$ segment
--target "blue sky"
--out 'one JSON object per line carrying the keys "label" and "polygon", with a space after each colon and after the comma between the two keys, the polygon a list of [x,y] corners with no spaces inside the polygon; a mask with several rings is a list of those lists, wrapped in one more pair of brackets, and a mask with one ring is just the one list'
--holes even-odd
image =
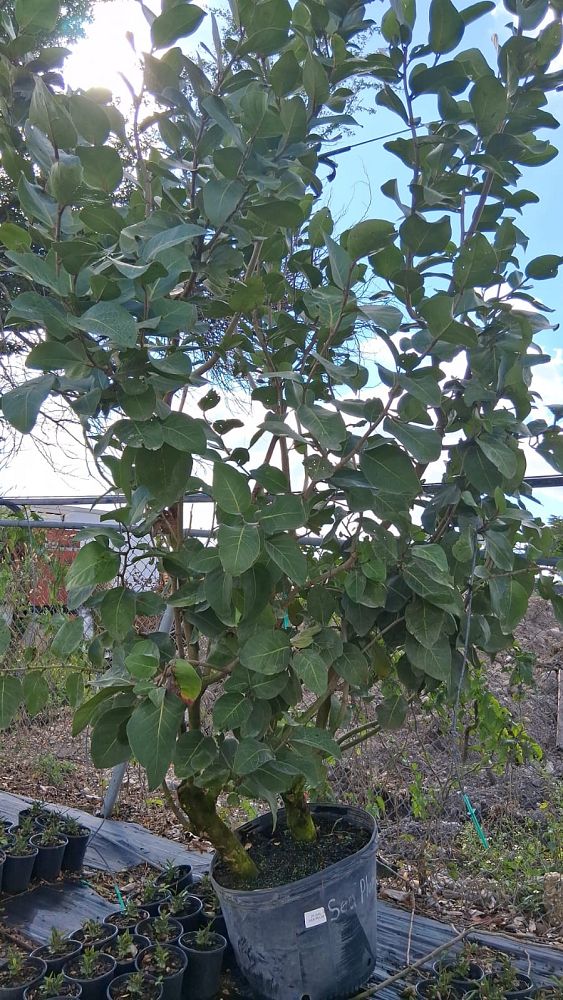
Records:
{"label": "blue sky", "polygon": [[[149,46],[149,30],[140,5],[133,0],[110,0],[95,7],[93,22],[67,62],[67,79],[71,87],[108,86],[124,105],[128,102],[127,90],[120,76],[121,71],[135,84],[139,79],[138,58],[125,36],[128,31],[135,36],[137,53]],[[327,189],[332,211],[342,229],[363,217],[385,217],[396,220],[396,206],[381,194],[380,186],[391,177],[397,177],[400,185],[408,182],[408,175],[401,162],[384,149],[383,140],[339,156],[337,178]],[[526,207],[519,223],[530,239],[527,259],[546,253],[563,253],[563,213],[561,209],[561,155],[545,167],[525,170],[521,183],[540,195],[540,204]],[[45,494],[68,494],[95,489],[95,482],[88,472],[80,455],[60,454],[61,467],[55,475],[38,455],[34,455],[32,472],[29,463],[31,450],[28,443],[9,471],[11,492],[33,494],[37,492],[38,470]],[[551,365],[541,366],[534,384],[546,403],[563,401],[563,352],[559,330],[542,337],[542,347],[552,355]],[[464,48],[478,47],[490,61],[494,60],[493,34],[497,33],[501,42],[507,37],[508,13],[500,3],[493,14],[482,19],[467,30],[462,44]],[[400,128],[399,118],[378,107],[375,114],[359,113],[357,134],[344,137],[341,145],[385,134]],[[551,321],[557,324],[563,317],[563,283],[555,279],[538,283],[535,294],[555,310]],[[545,505],[545,513],[563,513],[563,490],[551,490],[537,496]],[[551,96],[549,109],[557,119],[563,118],[563,97],[562,93]],[[429,120],[436,116],[434,101],[430,98],[421,103],[419,113]],[[429,0],[418,0],[420,31],[426,28]],[[557,146],[563,146],[563,129],[554,132],[545,130],[540,138],[549,138]],[[377,0],[367,8],[375,19],[384,8]],[[553,471],[535,460],[529,471],[538,473]],[[459,7],[468,6],[468,2],[455,1]],[[149,5],[157,9],[160,4],[156,1]]]}

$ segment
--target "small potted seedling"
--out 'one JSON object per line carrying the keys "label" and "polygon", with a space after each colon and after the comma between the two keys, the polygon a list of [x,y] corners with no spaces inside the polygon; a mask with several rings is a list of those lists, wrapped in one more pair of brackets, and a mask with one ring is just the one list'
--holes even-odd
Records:
{"label": "small potted seedling", "polygon": [[533,995],[534,990],[532,980],[526,975],[520,972],[513,966],[509,956],[501,955],[493,964],[489,976],[485,978],[485,983],[488,981],[502,990],[503,996],[509,1000],[520,1000]]}
{"label": "small potted seedling", "polygon": [[460,995],[453,982],[454,973],[449,969],[442,967],[434,975],[427,979],[418,982],[416,986],[416,995],[427,1000],[456,1000]]}
{"label": "small potted seedling", "polygon": [[201,921],[209,925],[212,930],[220,934],[228,939],[228,935],[219,900],[214,890],[208,875],[204,875],[201,880],[193,885],[191,890],[193,894],[198,896],[202,901]]}
{"label": "small potted seedling", "polygon": [[167,914],[179,922],[185,932],[199,928],[201,921],[201,914],[203,905],[201,899],[183,890],[182,892],[171,895],[170,899],[160,905],[159,910],[159,914]]}
{"label": "small potted seedling", "polygon": [[27,835],[19,829],[14,834],[12,840],[5,849],[5,856],[2,879],[2,886],[3,892],[11,894],[23,892],[28,888],[39,849],[31,844]]}
{"label": "small potted seedling", "polygon": [[211,1000],[219,993],[222,967],[227,941],[223,935],[214,932],[208,924],[198,930],[185,933],[180,939],[180,947],[186,952],[188,960],[190,1000]]}
{"label": "small potted seedling", "polygon": [[34,986],[42,980],[47,970],[45,962],[40,959],[29,956],[14,947],[8,947],[5,960],[0,965],[0,1000],[22,1000],[25,989]]}
{"label": "small potted seedling", "polygon": [[162,983],[163,991],[162,1000],[180,1000],[182,992],[184,974],[187,964],[187,954],[178,947],[170,945],[162,945],[157,943],[143,950],[137,957],[135,965],[137,971],[147,974]]}
{"label": "small potted seedling", "polygon": [[119,934],[127,930],[133,931],[138,923],[149,918],[149,914],[148,910],[139,907],[137,903],[132,897],[125,901],[123,908],[112,912],[105,916],[103,922],[116,926]]}
{"label": "small potted seedling", "polygon": [[193,881],[192,867],[188,864],[175,865],[172,861],[168,861],[163,870],[155,880],[156,884],[168,890],[173,894],[176,894],[187,888]]}
{"label": "small potted seedling", "polygon": [[42,982],[35,986],[27,988],[24,993],[24,1000],[77,1000],[81,995],[81,988],[78,983],[67,980],[62,972],[47,974]]}
{"label": "small potted seedling", "polygon": [[25,824],[29,824],[36,829],[42,827],[52,816],[51,811],[44,806],[44,803],[39,800],[34,800],[31,805],[20,810],[18,817],[18,824],[21,828]]}
{"label": "small potted seedling", "polygon": [[72,938],[80,942],[84,948],[91,948],[96,951],[103,951],[107,945],[115,939],[117,935],[117,928],[113,925],[90,919],[84,922],[81,928],[71,934]]}
{"label": "small potted seedling", "polygon": [[153,918],[139,922],[136,928],[136,933],[148,938],[151,944],[155,944],[170,945],[176,944],[183,931],[181,923],[167,914],[163,913]]}
{"label": "small potted seedling", "polygon": [[81,871],[83,867],[86,850],[92,832],[72,817],[65,816],[61,818],[61,826],[62,832],[66,835],[68,842],[64,853],[62,865],[62,870],[66,872],[73,872],[77,873]]}
{"label": "small potted seedling", "polygon": [[153,880],[148,880],[138,891],[135,896],[138,903],[148,912],[150,916],[156,916],[160,905],[171,896],[170,891],[161,885],[159,885]]}
{"label": "small potted seedling", "polygon": [[53,881],[60,875],[63,858],[68,841],[67,837],[62,833],[56,816],[53,820],[49,820],[42,829],[30,838],[31,845],[38,848],[38,854],[36,858],[33,875],[41,880]]}
{"label": "small potted seedling", "polygon": [[474,946],[468,945],[457,955],[451,960],[438,960],[434,966],[434,972],[437,976],[443,971],[452,974],[451,983],[459,994],[473,992],[484,977],[484,969],[473,960],[475,953]]}
{"label": "small potted seedling", "polygon": [[48,943],[37,948],[32,952],[32,956],[43,960],[47,966],[48,973],[56,973],[61,971],[64,964],[71,958],[79,954],[82,949],[82,944],[78,940],[70,938],[62,933],[56,928],[52,928],[51,934]]}
{"label": "small potted seedling", "polygon": [[63,968],[64,977],[72,982],[78,983],[81,987],[83,1000],[104,1000],[106,993],[107,986],[114,976],[116,965],[115,959],[109,955],[89,947],[79,956],[68,961]]}
{"label": "small potted seedling", "polygon": [[146,974],[137,971],[116,977],[108,986],[107,995],[108,1000],[159,1000],[162,996],[162,984]]}
{"label": "small potted seedling", "polygon": [[117,977],[133,971],[136,957],[143,949],[149,946],[152,942],[147,936],[143,936],[139,934],[132,934],[128,929],[121,933],[109,944],[105,946],[105,953],[110,954],[116,961],[116,968],[115,973]]}

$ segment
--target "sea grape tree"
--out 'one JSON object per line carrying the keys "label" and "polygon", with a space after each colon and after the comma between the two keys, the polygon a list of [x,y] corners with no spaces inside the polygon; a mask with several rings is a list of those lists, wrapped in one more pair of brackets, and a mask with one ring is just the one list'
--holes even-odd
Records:
{"label": "sea grape tree", "polygon": [[[551,321],[534,294],[533,281],[554,275],[563,258],[549,253],[528,262],[520,215],[539,195],[519,185],[523,168],[540,167],[557,154],[543,132],[557,126],[545,98],[563,79],[549,67],[561,47],[561,2],[507,3],[508,27],[491,64],[480,49],[464,46],[466,33],[490,30],[491,1],[463,5],[433,0],[417,21],[414,0],[394,0],[380,22],[387,49],[366,55],[358,44],[368,25],[363,6],[350,0],[231,0],[232,31],[224,38],[212,22],[216,66],[209,75],[185,45],[207,15],[192,3],[166,1],[151,20],[152,50],[144,55],[143,91],[135,95],[133,121],[126,124],[105,91],[70,92],[46,77],[47,52],[40,64],[27,58],[45,11],[41,0],[17,0],[14,20],[3,17],[0,68],[2,163],[17,182],[22,221],[0,226],[5,271],[18,277],[23,290],[10,301],[5,327],[23,342],[29,329],[41,332],[27,359],[28,378],[2,398],[4,419],[27,434],[45,401],[62,397],[74,411],[110,483],[126,500],[113,515],[124,529],[93,528],[68,573],[69,606],[94,608],[101,629],[88,648],[94,680],[81,700],[75,672],[68,682],[78,701],[73,732],[92,726],[92,756],[101,768],[136,757],[154,789],[174,767],[179,801],[197,832],[207,835],[235,870],[252,877],[253,864],[216,809],[219,795],[233,789],[276,807],[282,798],[294,837],[304,841],[316,836],[305,794],[323,784],[327,763],[383,728],[400,727],[412,701],[439,687],[454,701],[466,675],[484,658],[509,645],[531,594],[547,531],[526,509],[526,454],[536,448],[556,469],[563,466],[560,430],[533,414],[532,369],[547,360],[537,340]],[[396,117],[398,135],[384,144],[398,166],[366,218],[337,230],[325,198],[329,136],[343,121],[352,80],[360,74],[378,81],[376,104]],[[148,534],[168,582],[162,595],[134,592],[125,583],[129,535]],[[210,538],[194,539],[184,523],[185,494],[208,496]],[[0,678],[0,725],[9,724],[23,695],[21,683],[5,663]],[[221,403],[221,371],[252,406],[247,421],[229,417]],[[174,633],[136,634],[135,616],[157,613],[173,607]],[[374,721],[355,726],[349,708],[378,693]],[[80,625],[71,619],[57,636],[58,650],[71,652],[81,641]],[[367,328],[379,347],[377,366],[363,363],[361,345]]]}

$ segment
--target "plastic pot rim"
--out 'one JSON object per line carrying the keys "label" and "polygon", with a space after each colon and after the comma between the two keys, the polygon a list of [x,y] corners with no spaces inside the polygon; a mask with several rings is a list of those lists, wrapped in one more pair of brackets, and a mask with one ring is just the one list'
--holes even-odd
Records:
{"label": "plastic pot rim", "polygon": [[210,947],[203,948],[195,946],[196,947],[191,947],[189,943],[183,943],[183,939],[187,937],[194,936],[199,932],[196,931],[188,931],[181,935],[179,942],[180,947],[187,951],[194,952],[201,955],[209,954],[210,955],[216,954],[225,950],[228,943],[226,938],[217,932],[212,932],[213,935],[222,942],[215,947],[209,948]]}

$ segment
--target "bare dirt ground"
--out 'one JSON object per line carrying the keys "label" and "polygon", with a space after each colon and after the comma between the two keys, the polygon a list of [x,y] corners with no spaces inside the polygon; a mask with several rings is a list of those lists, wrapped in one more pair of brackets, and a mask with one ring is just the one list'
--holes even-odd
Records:
{"label": "bare dirt ground", "polygon": [[[541,758],[517,763],[520,731],[508,728],[504,740],[504,759],[499,765],[493,740],[489,756],[472,752],[469,729],[467,760],[458,762],[447,709],[420,708],[399,732],[381,734],[336,767],[331,776],[333,797],[365,806],[377,815],[380,831],[380,854],[397,872],[396,877],[382,876],[380,891],[384,898],[462,927],[471,924],[526,934],[563,944],[563,929],[546,906],[545,873],[563,872],[563,752],[555,748],[557,683],[557,670],[563,663],[563,634],[546,602],[533,598],[526,619],[517,632],[522,652],[535,655],[531,686],[515,687],[509,681],[516,661],[504,653],[486,668],[486,680],[501,706],[506,707],[541,752]],[[31,722],[25,718],[0,737],[0,783],[5,790],[98,813],[110,773],[97,771],[88,760],[87,734],[70,738],[70,710],[54,707]],[[149,793],[140,768],[130,765],[114,817],[134,821],[170,839],[184,841],[187,836],[158,791]],[[485,850],[463,807],[461,788],[468,794],[490,845]],[[253,805],[247,802],[237,818],[245,819],[252,814]],[[110,890],[99,877],[101,892]]]}

